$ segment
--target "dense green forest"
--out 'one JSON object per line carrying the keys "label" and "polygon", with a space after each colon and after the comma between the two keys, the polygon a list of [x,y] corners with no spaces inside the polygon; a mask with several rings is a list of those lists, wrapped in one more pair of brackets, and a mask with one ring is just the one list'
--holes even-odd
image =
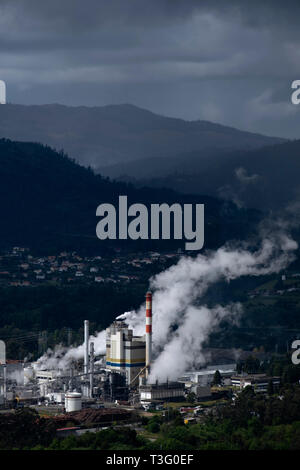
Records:
{"label": "dense green forest", "polygon": [[139,202],[148,206],[152,203],[205,203],[205,248],[214,248],[233,238],[243,239],[255,231],[256,224],[260,218],[259,211],[239,209],[232,203],[225,203],[212,197],[183,195],[167,189],[137,188],[129,184],[112,182],[75,163],[62,152],[57,152],[48,147],[32,143],[13,142],[6,139],[0,139],[0,210],[2,221],[0,235],[0,247],[9,247],[15,245],[26,246],[40,253],[52,254],[62,250],[99,254],[108,253],[115,248],[134,251],[167,250],[184,247],[183,241],[161,240],[111,240],[101,241],[96,238],[96,225],[99,220],[96,216],[96,209],[99,204],[106,202],[113,204],[117,207],[119,195],[128,195],[128,204]]}

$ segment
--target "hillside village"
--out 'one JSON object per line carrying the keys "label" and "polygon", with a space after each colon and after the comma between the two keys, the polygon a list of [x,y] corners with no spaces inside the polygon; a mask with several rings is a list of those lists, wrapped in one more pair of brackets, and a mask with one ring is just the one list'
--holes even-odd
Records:
{"label": "hillside village", "polygon": [[113,257],[94,256],[86,257],[74,252],[62,252],[57,255],[52,255],[39,257],[32,254],[28,248],[20,247],[15,247],[10,250],[2,253],[0,256],[0,287],[7,287],[11,286],[18,287],[28,287],[43,284],[63,284],[86,283],[90,284],[97,283],[123,283],[137,282],[147,280],[149,275],[158,270],[164,269],[179,258],[179,252],[161,253],[152,252],[137,254],[130,254],[118,253]]}

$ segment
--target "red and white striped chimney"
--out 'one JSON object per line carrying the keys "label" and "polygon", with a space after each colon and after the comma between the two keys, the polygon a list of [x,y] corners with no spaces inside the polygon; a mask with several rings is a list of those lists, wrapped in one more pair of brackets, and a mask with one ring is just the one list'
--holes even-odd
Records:
{"label": "red and white striped chimney", "polygon": [[150,370],[151,363],[152,347],[152,294],[151,292],[147,292],[146,297],[146,376],[148,377]]}

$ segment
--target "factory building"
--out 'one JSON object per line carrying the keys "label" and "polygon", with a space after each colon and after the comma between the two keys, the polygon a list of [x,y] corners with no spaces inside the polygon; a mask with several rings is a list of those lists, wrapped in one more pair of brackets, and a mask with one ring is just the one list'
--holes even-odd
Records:
{"label": "factory building", "polygon": [[56,370],[38,370],[38,368],[35,372],[35,379],[36,379],[38,383],[46,383],[53,380],[57,377],[58,374]]}
{"label": "factory building", "polygon": [[[67,410],[67,412],[81,409],[86,407],[97,406],[97,402],[104,401],[128,400],[128,388],[124,375],[109,370],[105,370],[101,362],[95,364],[94,357],[94,343],[90,340],[88,319],[84,321],[83,370],[81,360],[75,361],[65,369],[53,368],[49,369],[41,362],[24,363],[20,361],[7,360],[5,356],[5,343],[0,341],[0,407],[17,406],[22,406],[30,404],[43,405],[54,405]],[[145,352],[142,358],[145,364]],[[135,345],[135,337],[131,343]],[[145,349],[145,341],[142,348]]]}
{"label": "factory building", "polygon": [[15,360],[7,360],[4,355],[4,361],[0,365],[0,401],[2,402],[6,400],[11,395],[8,390],[8,383],[11,378],[18,377],[23,377],[23,362]]}
{"label": "factory building", "polygon": [[265,374],[250,374],[252,375],[231,376],[231,382],[232,386],[237,388],[241,390],[248,386],[252,386],[255,392],[259,392],[266,393],[271,380],[274,388],[279,388],[280,384],[280,377],[269,377]]}
{"label": "factory building", "polygon": [[126,378],[126,382],[128,386],[134,386],[138,384],[139,376],[148,377],[150,371],[152,355],[152,293],[147,291],[146,298],[145,336],[133,336],[133,330],[129,329],[126,323],[122,321],[115,321],[106,331],[106,366],[108,370],[124,374]]}
{"label": "factory building", "polygon": [[152,357],[152,294],[147,291],[146,298],[145,335],[141,337],[134,336],[132,331],[124,321],[115,321],[106,331],[106,366],[108,370],[122,374],[126,377],[126,384],[133,387],[139,383],[139,398],[141,403],[146,405],[152,402],[173,401],[178,401],[184,399],[185,387],[185,383],[171,382],[151,384],[146,383],[150,373]]}
{"label": "factory building", "polygon": [[140,402],[143,404],[154,402],[171,401],[179,401],[184,399],[185,386],[183,383],[173,382],[161,383],[163,384],[156,383],[154,384],[140,385],[139,389],[140,397]]}
{"label": "factory building", "polygon": [[152,347],[152,295],[148,292],[146,296],[146,305],[145,334],[141,336],[135,336],[132,330],[123,321],[115,321],[106,331],[106,366],[100,361],[95,362],[95,355],[94,344],[89,333],[89,320],[84,320],[83,363],[83,369],[81,359],[75,360],[65,369],[59,368],[59,362],[48,368],[45,362],[41,361],[26,363],[19,361],[6,361],[5,343],[0,340],[0,406],[12,406],[17,399],[20,403],[53,404],[69,410],[79,406],[81,400],[82,407],[91,406],[100,400],[105,401],[128,401],[130,387],[137,385],[140,377],[145,378],[150,371]]}
{"label": "factory building", "polygon": [[65,403],[65,393],[61,392],[52,392],[47,394],[46,393],[45,397],[48,401],[48,403],[63,404]]}
{"label": "factory building", "polygon": [[105,401],[115,402],[117,400],[124,401],[128,401],[129,389],[126,385],[126,376],[122,374],[115,372],[111,372],[103,383],[102,391],[101,395]]}
{"label": "factory building", "polygon": [[221,375],[225,385],[230,385],[231,381],[231,377],[234,373],[236,368],[236,363],[226,364],[211,365],[207,367],[197,371],[189,371],[185,372],[183,376],[178,379],[181,382],[185,383],[187,387],[192,386],[190,385],[196,384],[205,387],[210,386],[213,380],[214,375],[217,370],[219,371]]}
{"label": "factory building", "polygon": [[133,335],[133,330],[129,329],[125,322],[119,321],[115,321],[110,327],[106,329],[106,366],[109,370],[123,374],[126,376],[126,382],[128,385],[132,385],[138,381],[138,375],[146,365],[146,343],[145,336],[140,337]]}

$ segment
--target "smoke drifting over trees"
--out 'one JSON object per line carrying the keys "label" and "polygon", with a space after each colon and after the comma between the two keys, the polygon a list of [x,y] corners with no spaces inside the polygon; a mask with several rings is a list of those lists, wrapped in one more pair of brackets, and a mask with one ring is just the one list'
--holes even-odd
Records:
{"label": "smoke drifting over trees", "polygon": [[[150,288],[153,293],[153,341],[154,359],[149,380],[153,381],[157,380],[175,379],[188,369],[205,363],[203,348],[211,333],[215,332],[223,319],[232,323],[237,323],[242,313],[241,303],[231,303],[225,306],[217,304],[209,308],[201,299],[210,287],[222,280],[229,282],[242,276],[261,276],[279,272],[287,267],[295,258],[295,251],[299,246],[289,234],[287,224],[281,220],[262,224],[260,232],[260,243],[256,242],[256,246],[244,243],[236,246],[228,244],[214,251],[199,255],[194,258],[185,256],[175,265],[153,277],[150,281]],[[53,352],[49,352],[39,360],[40,365],[51,368],[58,367],[65,369],[72,359],[78,359],[83,357],[83,344],[77,348],[68,349],[59,347]],[[145,331],[145,304],[136,311],[127,312],[117,318],[125,320],[129,327],[134,329],[134,335],[143,335]],[[90,338],[95,344],[95,354],[105,354],[105,330]]]}
{"label": "smoke drifting over trees", "polygon": [[[225,246],[206,255],[199,255],[195,258],[183,257],[178,264],[159,274],[152,279],[150,285],[153,292],[153,333],[154,351],[156,358],[153,364],[150,380],[157,380],[175,379],[188,368],[206,362],[203,353],[203,345],[210,335],[218,326],[223,319],[233,322],[237,322],[242,312],[241,305],[237,303],[224,306],[216,305],[212,308],[201,304],[201,298],[211,285],[223,279],[228,282],[242,276],[259,276],[279,272],[293,261],[297,243],[284,231],[282,222],[277,222],[275,227],[274,224],[263,225],[261,232],[263,237],[260,247],[252,252],[247,246],[235,247]],[[136,312],[125,313],[122,317],[134,329],[136,334],[143,334],[144,328],[144,305]]]}

